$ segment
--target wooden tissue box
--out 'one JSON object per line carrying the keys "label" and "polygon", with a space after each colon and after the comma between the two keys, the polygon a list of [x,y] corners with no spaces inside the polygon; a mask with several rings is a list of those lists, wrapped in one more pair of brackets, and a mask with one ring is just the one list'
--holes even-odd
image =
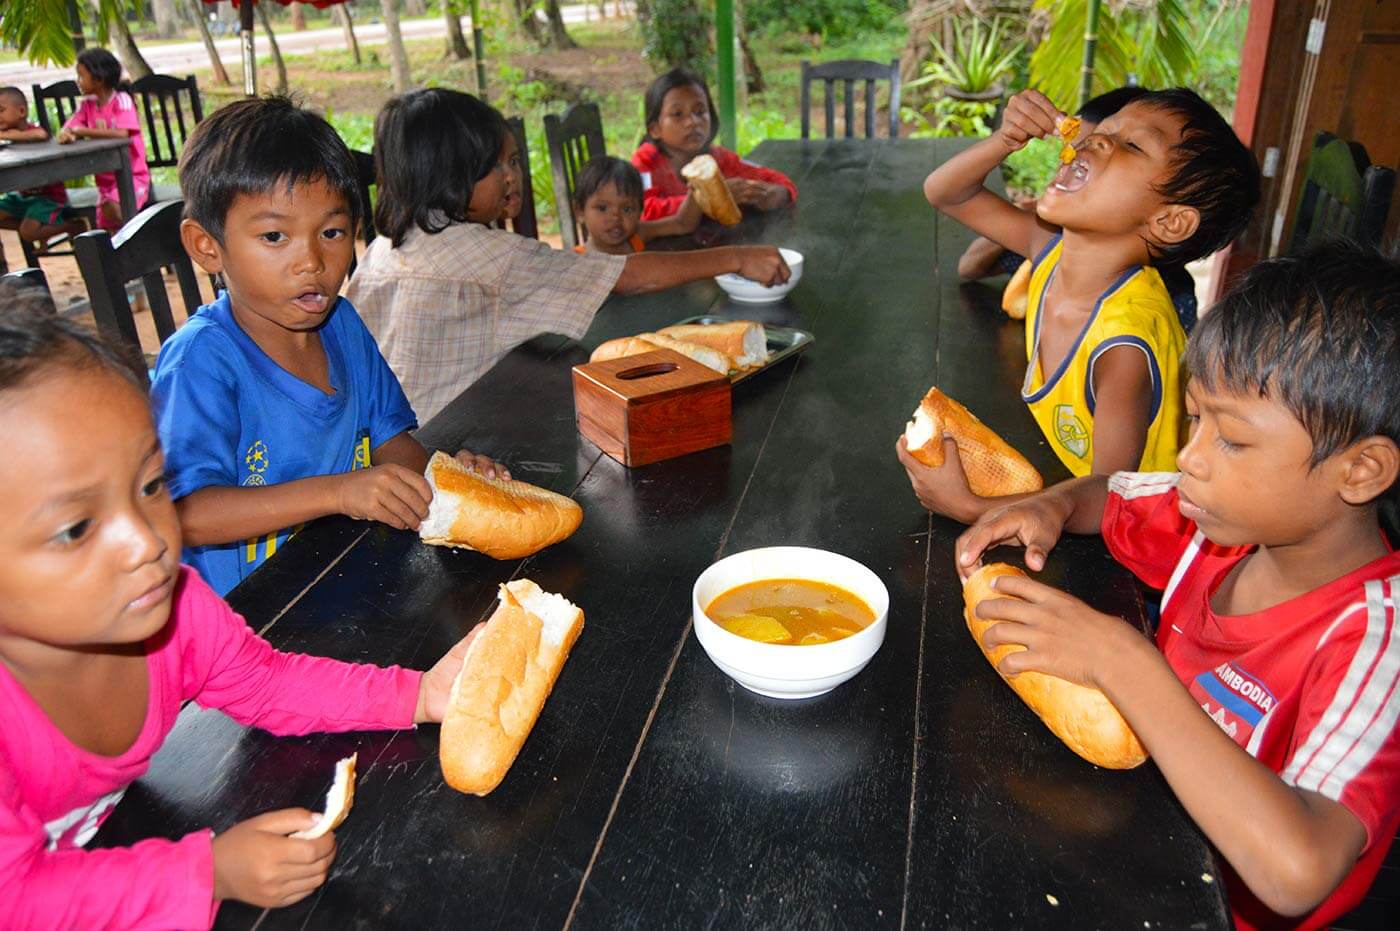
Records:
{"label": "wooden tissue box", "polygon": [[578,431],[612,457],[630,468],[729,443],[732,435],[730,379],[670,350],[660,349],[643,354],[575,366],[572,371]]}

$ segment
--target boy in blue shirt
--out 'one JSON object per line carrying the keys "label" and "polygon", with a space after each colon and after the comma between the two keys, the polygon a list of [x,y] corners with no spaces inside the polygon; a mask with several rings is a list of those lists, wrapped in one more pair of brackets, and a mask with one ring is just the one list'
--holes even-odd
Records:
{"label": "boy in blue shirt", "polygon": [[[351,262],[360,207],[356,167],[348,149],[328,122],[282,98],[240,100],[217,111],[200,125],[186,145],[179,169],[186,214],[180,231],[186,251],[205,272],[222,275],[227,290],[191,318],[161,349],[152,384],[152,401],[186,545],[183,560],[196,567],[214,589],[223,595],[271,556],[297,527],[329,513],[379,521],[400,529],[416,529],[427,515],[432,493],[423,475],[429,453],[409,432],[418,425],[407,399],[353,307],[338,294]],[[457,458],[489,475],[509,475],[488,458],[462,451]]]}

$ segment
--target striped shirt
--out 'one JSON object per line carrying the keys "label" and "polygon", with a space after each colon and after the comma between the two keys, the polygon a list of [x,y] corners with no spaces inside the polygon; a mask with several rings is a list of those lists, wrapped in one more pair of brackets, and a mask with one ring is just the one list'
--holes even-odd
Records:
{"label": "striped shirt", "polygon": [[1234,740],[1291,786],[1320,794],[1345,806],[1364,826],[1368,841],[1355,867],[1320,906],[1304,918],[1286,919],[1266,909],[1228,869],[1229,897],[1238,928],[1321,928],[1357,905],[1374,879],[1400,824],[1400,693],[1400,632],[1396,626],[1396,599],[1400,592],[1400,553],[1393,552],[1309,592],[1254,614],[1226,616],[1214,612],[1210,598],[1234,566],[1254,548],[1217,546],[1178,511],[1177,473],[1117,473],[1112,478],[1101,532],[1113,556],[1151,587],[1163,590],[1162,619],[1156,640],[1170,665],[1202,708]]}

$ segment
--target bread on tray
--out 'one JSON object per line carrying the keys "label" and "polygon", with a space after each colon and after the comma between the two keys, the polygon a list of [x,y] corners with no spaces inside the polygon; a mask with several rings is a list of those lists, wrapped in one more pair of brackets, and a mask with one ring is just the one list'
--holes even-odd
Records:
{"label": "bread on tray", "polygon": [[706,324],[685,324],[666,327],[659,330],[656,334],[709,347],[723,353],[732,360],[735,368],[743,370],[763,365],[768,357],[766,333],[762,324],[751,321],[733,321],[724,323]]}
{"label": "bread on tray", "polygon": [[962,466],[972,492],[982,498],[1036,491],[1043,487],[1043,479],[1035,468],[1021,455],[961,404],[934,387],[928,391],[906,427],[904,435],[910,454],[926,466],[939,468],[945,461],[943,434],[951,434],[956,442]]}
{"label": "bread on tray", "polygon": [[662,347],[677,352],[718,373],[727,374],[736,367],[732,358],[722,351],[688,340],[680,340],[663,333],[644,333],[637,336],[614,339],[601,344],[590,356],[590,362],[597,362],[650,352]]}
{"label": "bread on tray", "polygon": [[705,215],[725,226],[738,224],[742,218],[742,212],[734,200],[714,158],[708,154],[702,154],[695,157],[681,169],[682,176],[688,181],[697,203]]}
{"label": "bread on tray", "polygon": [[424,474],[434,492],[428,517],[420,526],[420,537],[425,543],[473,549],[497,559],[522,558],[569,537],[582,521],[582,508],[570,498],[521,481],[488,478],[465,467],[453,457],[439,451],[434,454]]}

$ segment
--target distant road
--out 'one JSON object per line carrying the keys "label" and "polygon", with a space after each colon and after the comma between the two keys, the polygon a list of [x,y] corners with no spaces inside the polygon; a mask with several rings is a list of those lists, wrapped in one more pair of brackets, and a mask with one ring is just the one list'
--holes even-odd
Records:
{"label": "distant road", "polygon": [[[209,59],[202,41],[151,45],[141,46],[142,54],[156,73],[184,74],[194,69],[209,67]],[[296,32],[287,27],[276,32],[278,45],[284,55],[304,54],[322,49],[339,50],[345,48],[342,28],[336,27]],[[71,68],[39,68],[24,61],[0,64],[0,85],[16,85],[28,92],[29,86],[35,83],[45,84],[74,76]],[[447,27],[442,17],[401,20],[400,31],[405,40],[443,37]],[[221,58],[232,75],[239,67],[241,51],[237,33],[230,37],[221,37],[214,42]],[[385,28],[383,23],[355,23],[355,33],[361,47],[385,43]],[[581,4],[561,6],[566,24],[585,21],[585,7]],[[255,51],[258,56],[271,55],[265,33],[258,29],[255,40]],[[470,18],[463,15],[462,22],[470,43]],[[590,19],[597,19],[596,6],[586,12]]]}

